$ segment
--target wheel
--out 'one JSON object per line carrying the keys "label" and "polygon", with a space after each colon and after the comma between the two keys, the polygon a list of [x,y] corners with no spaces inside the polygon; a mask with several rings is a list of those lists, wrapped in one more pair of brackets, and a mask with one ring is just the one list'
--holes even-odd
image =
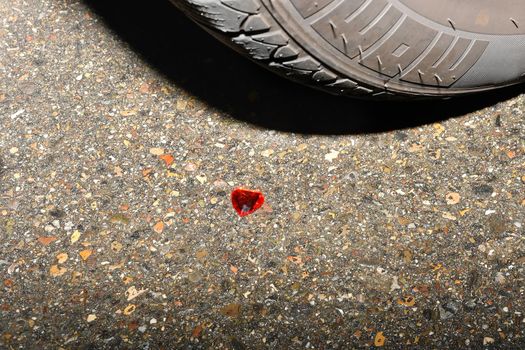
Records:
{"label": "wheel", "polygon": [[432,1],[410,0],[171,0],[183,11],[217,37],[269,69],[305,84],[336,94],[371,97],[448,97],[484,91],[525,81],[525,7],[522,0],[446,0]]}

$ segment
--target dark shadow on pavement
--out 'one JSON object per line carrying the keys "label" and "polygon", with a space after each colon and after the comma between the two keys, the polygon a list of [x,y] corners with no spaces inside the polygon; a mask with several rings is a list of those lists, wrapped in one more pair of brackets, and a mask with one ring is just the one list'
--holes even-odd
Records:
{"label": "dark shadow on pavement", "polygon": [[387,102],[363,101],[329,95],[288,81],[275,75],[244,58],[222,44],[184,16],[167,0],[157,0],[148,2],[115,0],[83,0],[115,32],[124,40],[153,67],[171,80],[174,84],[219,110],[227,113],[234,118],[266,128],[290,132],[314,134],[356,134],[380,132],[417,126],[463,115],[514,97],[524,91],[523,85],[513,87],[489,93],[451,100],[418,102]]}

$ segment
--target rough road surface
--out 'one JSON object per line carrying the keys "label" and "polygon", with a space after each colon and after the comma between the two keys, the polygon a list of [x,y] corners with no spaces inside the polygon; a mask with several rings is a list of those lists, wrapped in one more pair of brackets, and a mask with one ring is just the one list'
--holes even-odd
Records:
{"label": "rough road surface", "polygon": [[[405,105],[355,101],[332,97],[291,84],[236,56],[179,14],[167,1],[137,4],[121,1],[0,0],[0,349],[179,349],[292,349],[405,348],[485,348],[516,349],[525,346],[525,102],[522,88],[454,101]],[[262,190],[267,204],[250,216],[239,218],[229,203],[229,193],[238,185]]]}

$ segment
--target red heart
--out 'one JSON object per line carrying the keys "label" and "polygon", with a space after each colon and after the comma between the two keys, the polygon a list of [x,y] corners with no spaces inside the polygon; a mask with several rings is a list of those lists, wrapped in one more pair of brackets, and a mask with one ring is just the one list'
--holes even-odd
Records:
{"label": "red heart", "polygon": [[264,198],[263,194],[259,191],[247,190],[248,189],[237,188],[232,191],[231,196],[231,200],[234,208],[241,217],[246,216],[254,212],[262,206],[264,202]]}

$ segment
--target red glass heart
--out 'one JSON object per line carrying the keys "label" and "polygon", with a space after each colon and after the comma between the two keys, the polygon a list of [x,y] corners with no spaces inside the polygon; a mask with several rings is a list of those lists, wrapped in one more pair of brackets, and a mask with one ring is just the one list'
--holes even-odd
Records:
{"label": "red glass heart", "polygon": [[246,216],[253,213],[263,205],[264,201],[264,197],[262,193],[263,192],[250,190],[239,188],[232,190],[231,196],[231,200],[234,208],[238,214],[242,217]]}

